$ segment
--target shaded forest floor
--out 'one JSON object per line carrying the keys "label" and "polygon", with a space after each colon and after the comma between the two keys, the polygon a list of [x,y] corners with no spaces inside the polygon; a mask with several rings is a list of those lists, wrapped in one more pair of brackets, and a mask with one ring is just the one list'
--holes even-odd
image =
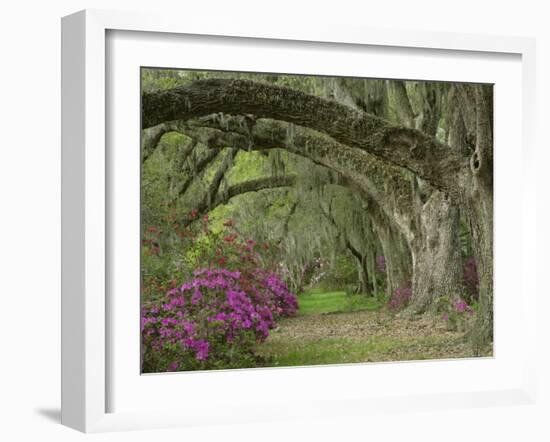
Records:
{"label": "shaded forest floor", "polygon": [[402,317],[386,309],[384,305],[375,299],[356,296],[351,297],[342,292],[326,292],[314,291],[299,296],[300,310],[296,317],[281,320],[277,329],[272,331],[267,341],[258,347],[257,352],[264,362],[263,366],[290,366],[368,362],[459,358],[474,357],[463,333],[448,330],[444,321],[437,317],[425,316],[413,319]]}

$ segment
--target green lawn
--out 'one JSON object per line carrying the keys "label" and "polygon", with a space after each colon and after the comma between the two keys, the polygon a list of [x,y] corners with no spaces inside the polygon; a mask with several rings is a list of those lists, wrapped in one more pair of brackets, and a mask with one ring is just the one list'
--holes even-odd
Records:
{"label": "green lawn", "polygon": [[395,337],[373,336],[365,339],[341,338],[327,338],[315,340],[290,340],[286,342],[274,340],[269,346],[262,349],[262,355],[270,360],[272,366],[297,366],[387,361],[421,360],[437,358],[463,357],[472,355],[459,353],[455,350],[465,351],[464,340],[456,336],[451,338],[444,336],[426,336],[422,337],[406,336]]}
{"label": "green lawn", "polygon": [[363,295],[349,295],[342,291],[338,291],[324,292],[319,289],[312,289],[298,296],[299,306],[299,315],[305,315],[329,313],[358,311],[369,310],[377,310],[383,306],[377,299]]}

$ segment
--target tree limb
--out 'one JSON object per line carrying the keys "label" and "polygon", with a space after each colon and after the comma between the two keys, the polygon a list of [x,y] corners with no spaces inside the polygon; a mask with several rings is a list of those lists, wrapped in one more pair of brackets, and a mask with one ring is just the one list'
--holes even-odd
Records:
{"label": "tree limb", "polygon": [[[294,127],[292,141],[288,141],[289,124],[279,121],[263,119],[257,120],[249,133],[245,133],[238,117],[226,117],[223,127],[217,119],[205,118],[188,122],[189,132],[194,137],[201,133],[203,138],[210,136],[222,145],[232,142],[235,148],[248,149],[251,137],[254,150],[284,148],[290,152],[307,158],[316,164],[326,167],[338,173],[341,184],[360,193],[363,200],[377,201],[377,205],[385,212],[389,219],[394,219],[397,211],[409,212],[414,203],[409,176],[400,168],[389,165],[365,153],[336,142],[331,138],[317,132],[299,127]],[[230,131],[230,140],[224,141],[225,132],[221,129]],[[402,228],[410,228],[409,223],[402,223]]]}
{"label": "tree limb", "polygon": [[161,139],[163,135],[171,131],[170,125],[166,124],[161,124],[151,127],[146,130],[142,131],[141,142],[141,162],[144,163],[150,156],[155,150]]}
{"label": "tree limb", "polygon": [[182,196],[186,192],[196,176],[203,171],[210,164],[217,158],[221,151],[221,149],[214,149],[207,151],[207,153],[198,160],[193,170],[194,174],[192,174],[188,177],[185,180],[181,185],[178,190],[178,196]]}
{"label": "tree limb", "polygon": [[[206,197],[195,208],[197,215],[199,216],[207,213],[220,205],[225,204],[231,199],[239,195],[265,190],[293,186],[298,178],[294,175],[289,175],[285,176],[273,176],[255,179],[246,181],[229,186],[225,192],[219,193],[219,183],[216,187],[216,196],[210,203]],[[190,225],[194,220],[189,218],[182,221],[183,226]]]}
{"label": "tree limb", "polygon": [[392,164],[409,169],[437,188],[447,192],[455,192],[459,189],[457,175],[467,164],[464,158],[436,140],[414,129],[395,126],[380,118],[355,110],[340,104],[291,89],[247,80],[211,79],[197,81],[187,86],[149,93],[144,93],[142,97],[142,123],[145,128],[168,121],[185,120],[218,112],[233,114],[252,114],[259,118],[270,118],[285,121],[324,132],[342,144],[358,148]]}

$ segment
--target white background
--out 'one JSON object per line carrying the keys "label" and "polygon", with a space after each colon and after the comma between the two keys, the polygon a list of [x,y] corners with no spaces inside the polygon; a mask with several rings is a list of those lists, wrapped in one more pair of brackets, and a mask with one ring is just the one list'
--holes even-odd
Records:
{"label": "white background", "polygon": [[[549,440],[548,419],[550,412],[550,382],[541,376],[539,405],[471,410],[431,412],[372,416],[363,420],[347,419],[191,429],[169,430],[84,436],[59,425],[60,292],[60,120],[60,16],[88,7],[136,10],[182,11],[182,21],[192,20],[193,12],[228,16],[246,14],[252,20],[288,21],[315,20],[379,27],[536,36],[538,40],[538,61],[539,193],[539,258],[533,257],[532,265],[538,265],[541,278],[539,288],[541,319],[550,307],[542,277],[546,272],[548,237],[549,211],[548,144],[542,135],[546,122],[550,122],[550,112],[543,102],[549,95],[550,63],[550,14],[543,9],[544,2],[524,0],[507,7],[503,2],[486,2],[465,0],[450,2],[435,1],[337,2],[303,2],[279,0],[270,2],[210,1],[189,6],[182,2],[154,1],[70,1],[44,2],[22,0],[5,6],[0,16],[2,66],[0,70],[0,120],[2,124],[2,160],[0,164],[2,255],[0,289],[3,299],[0,323],[2,342],[0,361],[0,437],[5,440],[81,440],[88,436],[98,440],[149,440],[163,437],[181,440],[358,440],[490,440]],[[540,321],[540,373],[550,373],[548,321]]]}

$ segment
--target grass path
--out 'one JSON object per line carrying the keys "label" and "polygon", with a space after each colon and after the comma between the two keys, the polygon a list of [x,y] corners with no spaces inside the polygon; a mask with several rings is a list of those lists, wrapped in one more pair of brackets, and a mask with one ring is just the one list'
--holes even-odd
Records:
{"label": "grass path", "polygon": [[386,310],[381,303],[372,298],[350,297],[343,292],[322,292],[318,291],[304,294],[299,297],[300,309],[296,317],[281,320],[279,328],[272,331],[267,341],[258,347],[258,353],[265,361],[265,366],[290,366],[383,361],[435,359],[466,357],[474,356],[461,333],[448,331],[440,318],[424,317],[414,320],[399,317]]}

